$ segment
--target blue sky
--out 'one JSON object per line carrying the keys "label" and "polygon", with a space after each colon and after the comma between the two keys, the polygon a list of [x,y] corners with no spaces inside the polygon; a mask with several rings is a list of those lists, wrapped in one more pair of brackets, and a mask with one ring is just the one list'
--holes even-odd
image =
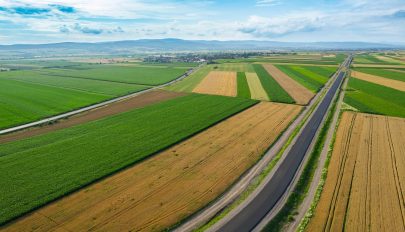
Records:
{"label": "blue sky", "polygon": [[217,40],[263,40],[305,42],[320,41],[352,41],[405,43],[405,0],[390,0],[382,1],[360,0],[323,0],[319,1],[311,0],[300,1],[296,0],[253,0],[249,1],[233,0],[216,1],[212,0],[169,0],[163,1],[155,0],[19,0],[0,0],[0,44],[31,43],[42,43],[72,41],[84,41],[89,42],[119,40],[128,40],[148,38],[171,38]]}

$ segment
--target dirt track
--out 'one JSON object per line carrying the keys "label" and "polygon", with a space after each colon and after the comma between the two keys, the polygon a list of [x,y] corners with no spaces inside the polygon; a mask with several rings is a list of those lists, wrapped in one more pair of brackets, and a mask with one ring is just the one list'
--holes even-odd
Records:
{"label": "dirt track", "polygon": [[135,97],[118,102],[93,110],[77,115],[71,117],[67,119],[59,121],[56,123],[39,127],[36,127],[21,131],[13,133],[0,136],[0,144],[30,137],[73,126],[87,122],[97,120],[109,116],[117,114],[136,108],[142,107],[151,104],[181,96],[186,95],[183,93],[170,92],[161,90],[156,90],[139,95]]}
{"label": "dirt track", "polygon": [[404,206],[405,186],[405,134],[405,119],[357,113],[344,112],[340,123],[324,189],[314,215],[307,230],[308,231],[405,231],[405,210]]}
{"label": "dirt track", "polygon": [[287,126],[300,110],[300,106],[263,102],[247,110],[143,162],[45,207],[15,222],[7,227],[4,231],[53,231],[57,230],[80,231],[94,230],[99,231],[160,231],[176,223],[199,209],[217,197],[247,169],[256,162],[268,147]]}
{"label": "dirt track", "polygon": [[263,66],[267,71],[280,85],[296,102],[297,104],[304,105],[308,104],[310,100],[314,97],[314,93],[304,87],[295,81],[272,64],[264,64]]}
{"label": "dirt track", "polygon": [[232,96],[233,97],[237,95],[237,85],[236,72],[220,71],[211,71],[197,86],[197,87],[192,91],[196,93],[208,94],[228,96]]}
{"label": "dirt track", "polygon": [[369,74],[356,71],[352,71],[351,73],[352,77],[354,77],[358,79],[374,83],[376,84],[385,86],[391,88],[396,89],[401,91],[405,91],[405,82],[391,79]]}

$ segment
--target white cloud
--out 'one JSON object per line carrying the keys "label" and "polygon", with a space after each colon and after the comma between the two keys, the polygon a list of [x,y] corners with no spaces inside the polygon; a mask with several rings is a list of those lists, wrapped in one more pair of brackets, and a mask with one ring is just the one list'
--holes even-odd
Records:
{"label": "white cloud", "polygon": [[279,0],[257,0],[256,2],[256,6],[272,6],[281,4],[281,1]]}

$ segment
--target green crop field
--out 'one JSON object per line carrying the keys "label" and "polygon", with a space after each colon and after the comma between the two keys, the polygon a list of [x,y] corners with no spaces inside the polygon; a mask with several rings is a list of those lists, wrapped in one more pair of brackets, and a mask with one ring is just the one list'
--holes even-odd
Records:
{"label": "green crop field", "polygon": [[222,63],[224,64],[210,65],[213,68],[211,69],[218,71],[225,71],[242,72],[254,72],[254,70],[252,64],[248,63]]}
{"label": "green crop field", "polygon": [[100,120],[61,130],[32,138],[0,145],[0,199],[0,224],[93,182],[103,177],[135,163],[228,117],[258,102],[247,99],[193,94],[188,96],[181,97],[127,112]]}
{"label": "green crop field", "polygon": [[319,91],[324,85],[331,76],[335,73],[337,68],[333,67],[326,67],[308,66],[286,65],[276,65],[279,69],[285,73],[299,83],[311,91],[315,93]]}
{"label": "green crop field", "polygon": [[68,89],[23,82],[4,78],[0,78],[0,128],[6,128],[25,123],[65,112],[92,104],[106,100],[111,97],[109,95],[86,92],[78,90]]}
{"label": "green crop field", "polygon": [[165,87],[166,90],[181,92],[192,92],[195,87],[206,77],[211,70],[211,66],[204,66],[196,71],[186,78],[172,85]]}
{"label": "green crop field", "polygon": [[16,71],[6,72],[0,73],[0,78],[4,78],[43,85],[56,87],[61,88],[77,90],[82,91],[107,95],[110,95],[111,97],[115,97],[142,90],[149,88],[146,86],[133,84],[129,84],[96,80],[79,78],[73,78],[57,76],[51,76],[41,73],[39,73],[33,70],[27,71]]}
{"label": "green crop field", "polygon": [[47,75],[55,76],[70,77],[89,79],[105,80],[106,81],[126,83],[134,84],[147,85],[157,85],[162,84],[168,82],[177,78],[186,72],[189,68],[157,67],[139,67],[108,65],[93,65],[94,68],[82,69],[42,69],[41,72]]}
{"label": "green crop field", "polygon": [[354,78],[350,78],[348,88],[345,95],[344,101],[348,104],[352,106],[362,112],[379,114],[392,116],[405,117],[405,93],[401,91],[390,88],[372,83]]}
{"label": "green crop field", "polygon": [[383,77],[395,80],[401,81],[405,81],[405,72],[399,72],[388,70],[377,68],[356,68],[353,70],[369,74]]}
{"label": "green crop field", "polygon": [[293,103],[295,102],[291,96],[274,80],[264,68],[262,65],[258,64],[253,64],[253,66],[260,80],[262,85],[268,96],[271,101],[287,103]]}
{"label": "green crop field", "polygon": [[239,97],[246,98],[250,99],[251,97],[249,86],[247,81],[246,76],[244,72],[238,72],[237,75],[237,96]]}

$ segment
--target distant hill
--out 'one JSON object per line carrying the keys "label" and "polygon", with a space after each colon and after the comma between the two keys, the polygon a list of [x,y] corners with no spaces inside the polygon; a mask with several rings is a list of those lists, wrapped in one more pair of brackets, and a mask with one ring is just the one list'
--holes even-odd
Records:
{"label": "distant hill", "polygon": [[186,51],[216,51],[239,50],[353,50],[376,49],[383,49],[404,48],[404,46],[398,45],[360,42],[314,42],[310,43],[300,42],[252,41],[220,41],[169,39],[142,39],[140,40],[117,41],[111,42],[83,43],[73,42],[42,44],[28,44],[0,45],[0,52],[13,51],[17,53],[47,53],[52,51],[59,53],[69,53],[73,54],[78,53],[122,54],[136,52],[163,52]]}

